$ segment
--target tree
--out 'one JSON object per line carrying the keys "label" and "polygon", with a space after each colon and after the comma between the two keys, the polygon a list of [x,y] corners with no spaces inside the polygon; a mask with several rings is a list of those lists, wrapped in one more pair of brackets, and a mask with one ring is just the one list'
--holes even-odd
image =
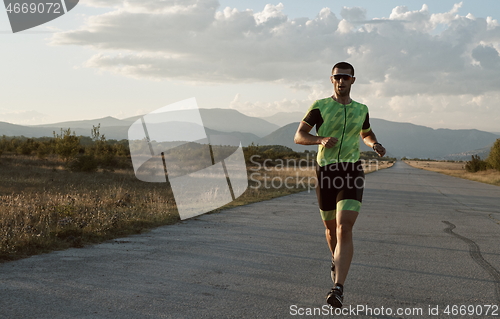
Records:
{"label": "tree", "polygon": [[62,159],[66,162],[68,162],[75,157],[78,153],[80,149],[80,139],[76,135],[74,131],[72,134],[70,128],[64,131],[61,127],[61,134],[56,134],[54,130],[54,138],[56,142],[55,145],[55,153]]}
{"label": "tree", "polygon": [[116,165],[115,153],[115,149],[108,143],[104,135],[100,133],[100,122],[97,127],[94,125],[91,131],[91,136],[93,143],[91,150],[91,156],[93,156],[101,167],[112,168]]}
{"label": "tree", "polygon": [[499,171],[500,171],[500,139],[497,139],[490,151],[490,153],[487,159],[488,164],[493,168]]}

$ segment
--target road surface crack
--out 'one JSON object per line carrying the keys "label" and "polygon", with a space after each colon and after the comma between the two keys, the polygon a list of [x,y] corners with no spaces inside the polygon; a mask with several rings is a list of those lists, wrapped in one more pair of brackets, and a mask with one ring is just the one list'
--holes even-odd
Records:
{"label": "road surface crack", "polygon": [[497,300],[500,302],[500,272],[487,261],[483,257],[481,253],[480,248],[474,241],[468,238],[458,234],[452,231],[457,227],[449,221],[441,221],[445,224],[449,226],[443,231],[461,240],[468,244],[469,248],[469,252],[472,259],[491,276],[494,281],[495,285],[495,292]]}

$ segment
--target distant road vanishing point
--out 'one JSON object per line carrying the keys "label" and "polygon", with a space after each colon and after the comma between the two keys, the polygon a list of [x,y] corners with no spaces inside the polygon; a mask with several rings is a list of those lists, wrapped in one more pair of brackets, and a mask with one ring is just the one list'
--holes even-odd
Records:
{"label": "distant road vanishing point", "polygon": [[[323,311],[324,297],[331,287],[329,275],[329,254],[313,191],[296,194],[226,210],[220,213],[205,215],[170,226],[161,227],[145,234],[118,239],[98,245],[50,253],[0,265],[0,318],[285,318],[305,311]],[[355,227],[355,256],[345,288],[345,307],[359,307],[364,318],[415,318],[417,313],[429,318],[429,309],[437,309],[441,314],[452,306],[473,305],[473,311],[493,311],[500,303],[500,187],[465,180],[413,168],[398,161],[392,168],[368,174],[362,211]],[[400,308],[404,315],[395,315]],[[380,314],[382,306],[386,314]]]}

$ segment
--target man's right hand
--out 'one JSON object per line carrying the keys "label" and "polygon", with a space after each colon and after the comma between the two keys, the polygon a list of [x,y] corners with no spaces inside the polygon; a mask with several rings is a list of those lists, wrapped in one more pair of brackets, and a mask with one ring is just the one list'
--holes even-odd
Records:
{"label": "man's right hand", "polygon": [[323,137],[322,139],[321,137],[320,144],[322,145],[326,148],[331,148],[335,146],[337,144],[338,140],[337,138],[333,137]]}

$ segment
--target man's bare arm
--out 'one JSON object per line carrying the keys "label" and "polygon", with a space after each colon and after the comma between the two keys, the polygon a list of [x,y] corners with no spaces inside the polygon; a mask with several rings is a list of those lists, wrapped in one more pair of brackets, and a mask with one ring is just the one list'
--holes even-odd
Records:
{"label": "man's bare arm", "polygon": [[308,145],[318,145],[320,144],[327,148],[334,147],[338,141],[338,139],[334,137],[327,137],[315,136],[309,133],[313,127],[304,122],[300,122],[300,123],[294,138],[294,142],[297,144]]}
{"label": "man's bare arm", "polygon": [[365,133],[361,132],[360,135],[363,140],[364,143],[371,148],[381,157],[383,157],[386,153],[386,149],[380,144],[378,142],[373,130],[369,129],[371,130]]}

